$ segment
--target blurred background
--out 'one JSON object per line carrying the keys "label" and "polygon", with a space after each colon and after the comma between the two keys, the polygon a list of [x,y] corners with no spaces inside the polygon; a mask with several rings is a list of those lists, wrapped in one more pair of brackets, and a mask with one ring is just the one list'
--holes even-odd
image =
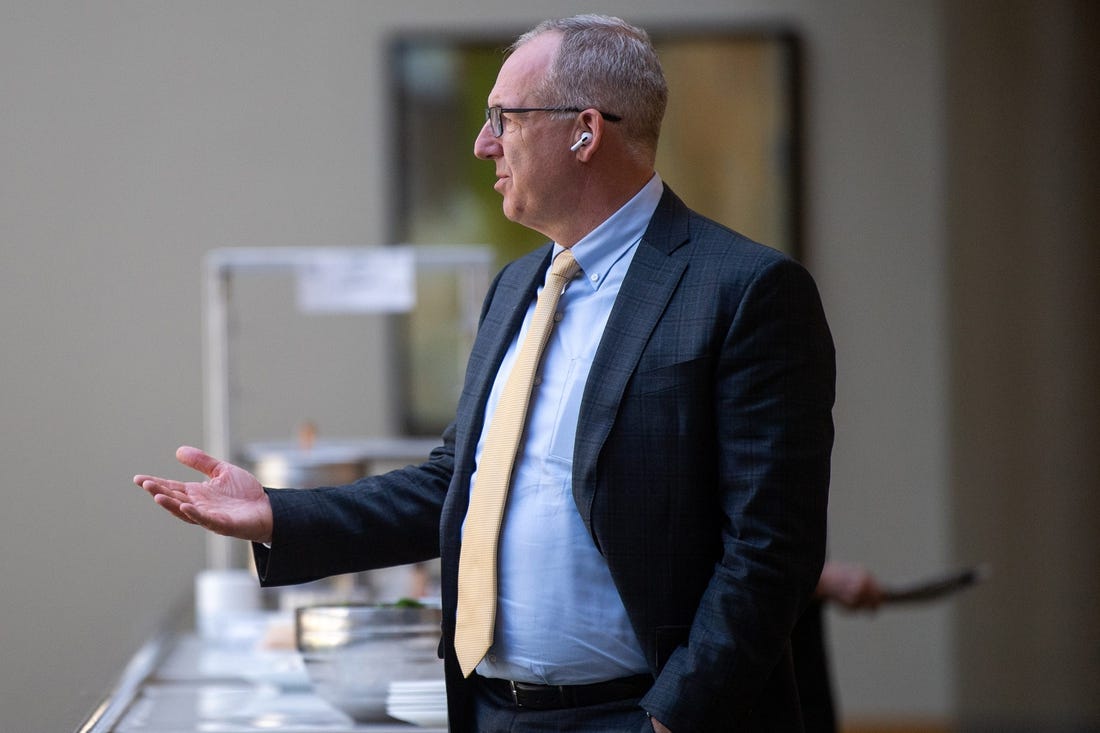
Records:
{"label": "blurred background", "polygon": [[[859,615],[831,611],[827,617],[841,715],[849,731],[1100,731],[1100,225],[1098,221],[1100,5],[1088,0],[679,0],[605,0],[599,8],[658,32],[700,28],[785,34],[797,40],[796,253],[817,277],[836,340],[839,374],[830,533],[831,557],[864,563],[885,580],[901,582],[979,561],[992,564],[989,581],[946,602]],[[222,247],[386,244],[413,234],[401,224],[413,137],[402,138],[393,75],[393,41],[403,36],[508,37],[547,16],[591,11],[592,5],[562,0],[223,2],[1,0],[0,22],[0,459],[5,481],[0,519],[0,730],[73,731],[108,690],[129,657],[190,594],[194,576],[207,562],[203,533],[169,518],[129,481],[138,472],[184,477],[172,458],[176,445],[204,443],[201,263],[206,252]],[[303,410],[331,413],[321,430],[382,437],[406,429],[401,395],[389,388],[395,348],[385,325],[338,319],[340,329],[288,340],[277,323],[243,344],[242,367],[297,374],[308,406],[286,408],[243,379],[240,388],[253,405],[241,422],[266,438],[291,433]],[[721,104],[696,110],[702,135],[724,133]],[[262,287],[241,294],[260,310],[277,308]],[[489,87],[470,91],[479,110]]]}

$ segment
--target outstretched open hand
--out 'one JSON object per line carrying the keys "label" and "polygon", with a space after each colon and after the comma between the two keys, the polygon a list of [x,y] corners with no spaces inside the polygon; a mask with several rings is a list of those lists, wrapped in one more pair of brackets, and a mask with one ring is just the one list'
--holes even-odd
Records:
{"label": "outstretched open hand", "polygon": [[156,503],[183,521],[201,526],[215,533],[250,541],[270,542],[273,523],[270,503],[258,479],[241,467],[216,459],[199,449],[185,446],[177,450],[176,457],[179,462],[204,474],[209,478],[201,482],[182,482],[145,475],[136,475],[133,482],[151,495]]}

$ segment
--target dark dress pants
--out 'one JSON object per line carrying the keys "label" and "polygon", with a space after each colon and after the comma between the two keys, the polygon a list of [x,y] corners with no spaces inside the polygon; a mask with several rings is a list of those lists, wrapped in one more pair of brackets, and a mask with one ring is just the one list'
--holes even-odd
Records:
{"label": "dark dress pants", "polygon": [[653,728],[645,712],[638,706],[639,698],[629,699],[581,707],[546,710],[532,710],[517,708],[513,701],[494,690],[478,685],[474,700],[475,730],[479,733],[652,733]]}

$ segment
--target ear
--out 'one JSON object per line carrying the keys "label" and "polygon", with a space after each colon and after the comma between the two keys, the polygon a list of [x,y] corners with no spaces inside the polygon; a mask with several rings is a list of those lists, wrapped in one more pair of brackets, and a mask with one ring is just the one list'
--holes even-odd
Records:
{"label": "ear", "polygon": [[[575,150],[570,148],[581,162],[588,162],[599,148],[602,140],[605,122],[597,110],[591,108],[582,111],[578,117],[576,126],[573,133]],[[588,141],[578,145],[583,139]]]}

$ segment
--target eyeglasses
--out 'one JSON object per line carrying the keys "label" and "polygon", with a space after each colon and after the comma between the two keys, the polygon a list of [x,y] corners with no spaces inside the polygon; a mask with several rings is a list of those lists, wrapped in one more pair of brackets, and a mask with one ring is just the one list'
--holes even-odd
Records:
{"label": "eyeglasses", "polygon": [[[585,109],[570,107],[523,107],[509,108],[496,106],[486,108],[486,118],[490,123],[491,129],[495,137],[500,137],[504,133],[502,113],[513,114],[531,112],[547,112],[580,113]],[[600,111],[602,118],[611,122],[618,122],[622,120],[620,116]]]}

